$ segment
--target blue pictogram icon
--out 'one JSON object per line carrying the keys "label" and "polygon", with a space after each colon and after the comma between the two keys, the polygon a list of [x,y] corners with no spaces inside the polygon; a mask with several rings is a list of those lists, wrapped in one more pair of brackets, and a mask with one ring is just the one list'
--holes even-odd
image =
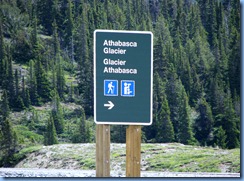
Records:
{"label": "blue pictogram icon", "polygon": [[104,95],[107,96],[118,96],[118,80],[104,80]]}
{"label": "blue pictogram icon", "polygon": [[131,80],[121,80],[121,96],[126,96],[131,97],[135,96],[135,81]]}

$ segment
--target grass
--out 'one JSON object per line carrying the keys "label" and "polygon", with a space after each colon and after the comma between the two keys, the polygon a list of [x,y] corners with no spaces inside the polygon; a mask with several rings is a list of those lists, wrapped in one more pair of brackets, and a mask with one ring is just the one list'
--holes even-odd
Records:
{"label": "grass", "polygon": [[29,130],[26,126],[21,125],[17,125],[14,127],[16,132],[18,136],[18,140],[21,145],[24,146],[22,145],[28,146],[32,146],[38,144],[42,144],[43,142],[43,136],[35,133],[34,132]]}
{"label": "grass", "polygon": [[[209,147],[201,147],[184,145],[176,143],[171,143],[167,144],[141,144],[141,158],[142,160],[141,169],[146,171],[175,172],[225,172],[240,173],[240,149],[225,150]],[[23,159],[23,155],[28,155],[30,152],[37,151],[36,155],[40,156],[45,159],[46,168],[56,168],[54,167],[63,168],[71,164],[73,169],[95,170],[96,161],[96,147],[94,143],[88,144],[63,144],[43,147],[40,151],[40,147],[32,147],[22,150],[19,154]],[[125,144],[112,144],[110,146],[110,162],[111,170],[125,170],[126,154],[126,148]],[[30,166],[36,158],[28,158],[29,160],[25,161],[25,167],[28,162]],[[51,164],[56,161],[59,165]],[[49,154],[49,158],[45,157]]]}
{"label": "grass", "polygon": [[36,145],[38,146],[33,146],[26,148],[23,149],[18,152],[19,153],[14,154],[13,158],[12,165],[15,165],[22,160],[26,158],[29,154],[37,151],[41,149],[42,147],[42,145]]}
{"label": "grass", "polygon": [[176,147],[172,149],[172,147],[163,147],[158,145],[153,148],[148,148],[144,149],[145,154],[151,150],[150,157],[146,160],[150,166],[146,170],[157,171],[183,172],[221,172],[223,165],[228,165],[224,167],[226,167],[228,172],[240,172],[240,150],[238,149],[228,150],[216,149],[209,147],[196,147],[190,146]]}

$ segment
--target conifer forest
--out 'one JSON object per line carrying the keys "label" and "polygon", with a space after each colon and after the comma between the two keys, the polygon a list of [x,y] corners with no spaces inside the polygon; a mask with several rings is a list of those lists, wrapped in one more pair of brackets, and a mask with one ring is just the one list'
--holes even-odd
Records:
{"label": "conifer forest", "polygon": [[[240,69],[241,65],[240,12],[240,0],[0,0],[0,162],[0,166],[8,166],[14,163],[14,154],[24,148],[36,145],[49,145],[63,143],[82,143],[95,142],[95,124],[93,118],[93,33],[95,29],[150,31],[154,34],[153,57],[153,125],[142,127],[142,143],[165,143],[176,142],[189,145],[207,146],[231,149],[240,147],[241,114],[240,103]],[[126,125],[112,125],[111,130],[111,142],[120,143],[125,143],[125,135]]]}

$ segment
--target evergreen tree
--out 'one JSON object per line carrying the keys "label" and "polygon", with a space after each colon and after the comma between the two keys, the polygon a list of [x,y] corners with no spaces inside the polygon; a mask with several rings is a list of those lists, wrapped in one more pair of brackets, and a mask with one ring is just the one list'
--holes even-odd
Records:
{"label": "evergreen tree", "polygon": [[212,112],[210,107],[206,101],[204,97],[202,97],[199,101],[196,110],[200,113],[195,121],[194,127],[195,131],[195,138],[199,141],[200,145],[204,146],[209,144],[212,138],[211,137],[213,130],[214,118],[213,120]]}
{"label": "evergreen tree", "polygon": [[54,55],[54,60],[55,60],[53,64],[54,65],[56,65],[59,61],[60,63],[60,44],[58,34],[58,29],[57,24],[55,19],[54,18],[53,29],[53,39]]}
{"label": "evergreen tree", "polygon": [[24,103],[25,107],[28,108],[31,106],[31,103],[29,91],[30,90],[26,89]]}
{"label": "evergreen tree", "polygon": [[64,99],[65,83],[64,72],[61,64],[59,62],[57,66],[56,81],[57,81],[56,83],[56,87],[60,98],[63,99]]}
{"label": "evergreen tree", "polygon": [[73,5],[71,1],[72,0],[66,0],[68,1],[67,4],[66,16],[64,24],[65,24],[64,37],[64,41],[65,45],[63,46],[67,47],[68,50],[70,55],[71,55],[70,57],[72,56],[73,52],[72,53],[73,47],[72,49],[73,43],[73,35],[74,27],[73,16],[72,11]]}
{"label": "evergreen tree", "polygon": [[81,115],[78,123],[80,124],[77,127],[77,129],[74,134],[72,138],[72,142],[75,143],[89,143],[91,138],[90,129],[87,121],[86,120],[84,109],[81,109]]}
{"label": "evergreen tree", "polygon": [[236,128],[241,127],[236,125],[241,122],[237,121],[240,119],[236,115],[233,108],[232,98],[231,97],[229,89],[228,91],[224,101],[225,108],[224,109],[224,116],[221,121],[222,126],[226,133],[226,146],[231,149],[240,147],[240,139],[239,141],[240,131]]}
{"label": "evergreen tree", "polygon": [[194,142],[193,134],[192,129],[192,125],[191,123],[189,111],[188,98],[184,89],[182,85],[180,97],[179,111],[178,130],[178,140],[180,143],[187,144],[193,144]]}
{"label": "evergreen tree", "polygon": [[16,100],[16,104],[14,110],[19,111],[21,111],[25,109],[25,107],[22,97],[19,95],[18,95]]}
{"label": "evergreen tree", "polygon": [[234,27],[232,28],[231,37],[231,41],[229,58],[228,67],[229,67],[228,72],[230,84],[230,87],[232,95],[233,95],[235,90],[236,90],[237,94],[240,95],[240,85],[241,79],[240,81],[241,69],[240,71],[241,63],[241,53],[240,55],[241,50],[240,35]]}
{"label": "evergreen tree", "polygon": [[38,96],[40,96],[42,102],[46,102],[51,100],[51,90],[49,81],[47,77],[47,75],[41,63],[40,59],[39,58],[35,64],[35,69],[36,85],[36,89]]}
{"label": "evergreen tree", "polygon": [[1,150],[3,154],[4,158],[3,161],[3,165],[4,167],[8,167],[11,166],[12,160],[14,159],[13,156],[16,151],[17,147],[17,137],[16,133],[13,128],[9,118],[5,118],[4,120],[3,118],[3,123],[1,131],[2,133],[2,139],[0,140],[1,146]]}
{"label": "evergreen tree", "polygon": [[72,81],[71,84],[69,88],[69,100],[68,98],[69,102],[74,102],[74,89]]}
{"label": "evergreen tree", "polygon": [[35,64],[34,61],[31,60],[29,63],[29,93],[32,106],[33,105],[38,105],[40,104],[40,100],[39,96],[37,92],[37,84],[34,65]]}
{"label": "evergreen tree", "polygon": [[122,125],[115,125],[111,126],[111,141],[117,143],[125,143],[126,141],[126,126]]}
{"label": "evergreen tree", "polygon": [[50,116],[47,122],[46,132],[44,138],[44,143],[45,145],[49,145],[58,144],[57,135],[54,123],[52,116]]}
{"label": "evergreen tree", "polygon": [[37,1],[37,11],[38,19],[39,19],[41,23],[44,27],[46,31],[46,34],[51,35],[52,33],[52,26],[53,20],[54,20],[57,13],[57,6],[53,6],[58,4],[57,3],[57,1],[49,0],[43,0],[41,1]]}
{"label": "evergreen tree", "polygon": [[4,43],[3,30],[3,24],[1,16],[0,18],[0,88],[2,87],[4,79],[4,75],[6,74],[6,70],[4,70],[5,68],[6,55]]}
{"label": "evergreen tree", "polygon": [[[2,115],[3,120],[7,119],[10,113],[10,111],[7,92],[6,90],[3,90],[2,100],[0,105],[1,105],[0,113],[1,113],[0,115]],[[2,124],[2,123],[0,124],[1,126]]]}
{"label": "evergreen tree", "polygon": [[52,101],[52,112],[51,110],[52,115],[52,119],[53,119],[57,134],[59,134],[63,133],[64,129],[64,124],[62,108],[60,103],[60,99],[57,91],[55,89],[54,92],[52,93],[54,93]]}
{"label": "evergreen tree", "polygon": [[80,19],[81,24],[79,25],[79,29],[77,33],[78,36],[81,37],[77,44],[78,49],[76,50],[78,55],[77,59],[79,60],[78,64],[79,70],[79,74],[78,85],[79,91],[81,95],[81,103],[84,108],[86,115],[92,115],[93,109],[93,103],[92,82],[92,69],[91,60],[89,59],[88,38],[88,34],[87,27],[88,29],[87,15],[87,11],[84,6],[82,9],[82,13]]}
{"label": "evergreen tree", "polygon": [[157,133],[156,138],[157,142],[160,142],[164,143],[171,142],[174,140],[174,132],[173,125],[170,119],[170,112],[168,104],[166,97],[166,95],[164,94],[162,102],[161,109],[159,113],[158,120],[157,125],[158,123],[157,129]]}
{"label": "evergreen tree", "polygon": [[14,80],[12,64],[12,57],[9,51],[8,52],[8,60],[7,67],[8,65],[6,78],[4,83],[4,87],[7,91],[8,97],[9,105],[12,109],[15,105],[15,91]]}
{"label": "evergreen tree", "polygon": [[14,73],[15,83],[15,97],[18,97],[19,95],[19,78],[18,71],[19,70],[15,69],[15,75]]}
{"label": "evergreen tree", "polygon": [[29,91],[30,90],[26,89],[25,81],[25,77],[23,75],[22,78],[21,82],[22,86],[21,97],[24,103],[24,105],[27,109],[28,108],[31,106],[31,102],[30,98]]}
{"label": "evergreen tree", "polygon": [[227,138],[225,130],[222,128],[222,126],[219,127],[218,126],[214,132],[215,137],[214,138],[214,143],[221,148],[224,149],[226,148],[226,138]]}

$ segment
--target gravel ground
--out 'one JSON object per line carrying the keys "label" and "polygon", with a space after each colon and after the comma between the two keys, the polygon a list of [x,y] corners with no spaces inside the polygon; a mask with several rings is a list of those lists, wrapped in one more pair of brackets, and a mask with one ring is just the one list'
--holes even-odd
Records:
{"label": "gravel ground", "polygon": [[[97,171],[93,170],[78,170],[58,169],[38,169],[10,168],[0,168],[0,177],[95,177]],[[156,172],[142,171],[141,173],[141,177],[222,177],[220,178],[229,177],[240,177],[240,173],[200,173],[172,172]],[[111,172],[111,177],[125,177],[125,173],[123,172]]]}

